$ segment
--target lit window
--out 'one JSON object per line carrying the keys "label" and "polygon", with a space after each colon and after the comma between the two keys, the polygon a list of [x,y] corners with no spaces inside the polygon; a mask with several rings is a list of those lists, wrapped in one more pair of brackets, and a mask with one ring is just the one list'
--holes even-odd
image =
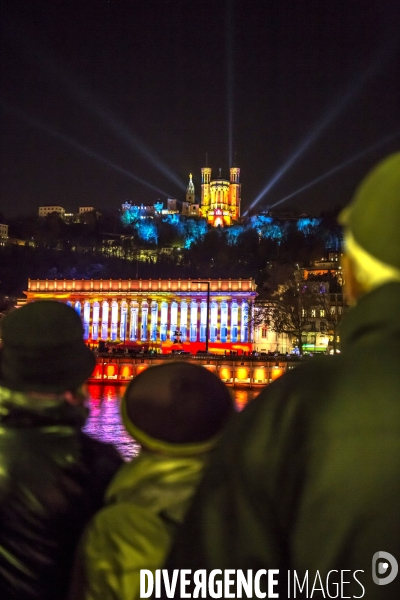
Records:
{"label": "lit window", "polygon": [[200,341],[205,343],[206,339],[206,335],[207,315],[207,302],[203,301],[202,300],[200,307]]}
{"label": "lit window", "polygon": [[84,332],[83,339],[88,340],[89,338],[89,333],[90,313],[90,306],[89,302],[85,302],[84,305],[83,320],[83,324]]}
{"label": "lit window", "polygon": [[99,325],[99,318],[100,306],[98,302],[94,302],[93,304],[93,308],[92,329],[92,337],[93,341],[98,339]]}
{"label": "lit window", "polygon": [[115,300],[111,305],[111,340],[115,341],[117,339],[118,325],[118,304]]}
{"label": "lit window", "polygon": [[187,333],[187,322],[188,310],[187,303],[186,301],[182,301],[181,305],[180,316],[180,324],[181,338],[182,342],[186,341]]}
{"label": "lit window", "polygon": [[248,314],[249,308],[248,303],[244,301],[243,303],[242,301],[241,311],[242,315],[241,324],[241,342],[248,342]]}
{"label": "lit window", "polygon": [[192,300],[190,310],[190,341],[192,342],[196,342],[197,340],[197,317],[198,307],[196,302]]}
{"label": "lit window", "polygon": [[168,306],[167,302],[162,302],[161,307],[160,329],[160,338],[162,341],[166,341],[167,337],[167,333],[168,313]]}
{"label": "lit window", "polygon": [[157,331],[158,309],[158,303],[153,301],[151,305],[151,326],[150,337],[151,341],[156,341],[157,337]]}
{"label": "lit window", "polygon": [[141,340],[146,342],[147,338],[147,334],[148,318],[148,308],[147,304],[142,304],[141,319]]}
{"label": "lit window", "polygon": [[120,339],[124,342],[126,338],[127,318],[127,305],[124,301],[121,305],[121,311],[120,332]]}
{"label": "lit window", "polygon": [[170,338],[171,340],[175,339],[176,332],[178,327],[178,305],[175,301],[171,303],[170,316]]}
{"label": "lit window", "polygon": [[130,315],[130,339],[131,341],[135,341],[137,340],[138,330],[138,307],[136,306],[131,306]]}
{"label": "lit window", "polygon": [[228,305],[226,301],[222,301],[221,304],[221,311],[220,338],[223,343],[227,342],[227,329],[228,309]]}
{"label": "lit window", "polygon": [[231,342],[237,342],[238,334],[238,306],[236,301],[233,301],[231,305]]}
{"label": "lit window", "polygon": [[108,321],[109,307],[108,302],[103,302],[102,305],[102,311],[101,332],[101,339],[104,341],[108,339]]}
{"label": "lit window", "polygon": [[311,317],[316,317],[316,309],[311,309]]}
{"label": "lit window", "polygon": [[325,317],[325,311],[324,309],[320,309],[320,317]]}

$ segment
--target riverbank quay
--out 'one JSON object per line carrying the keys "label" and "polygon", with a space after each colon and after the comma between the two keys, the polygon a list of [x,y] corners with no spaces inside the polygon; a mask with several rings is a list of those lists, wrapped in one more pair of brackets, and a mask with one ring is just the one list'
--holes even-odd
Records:
{"label": "riverbank quay", "polygon": [[265,359],[257,356],[229,355],[194,355],[174,354],[164,355],[160,354],[152,355],[143,354],[131,355],[112,353],[96,353],[96,367],[89,381],[91,383],[115,383],[122,384],[127,383],[140,373],[151,366],[162,364],[166,361],[185,361],[200,365],[214,373],[227,385],[235,387],[263,387],[274,381],[289,370],[294,368],[303,361],[292,359],[269,358]]}

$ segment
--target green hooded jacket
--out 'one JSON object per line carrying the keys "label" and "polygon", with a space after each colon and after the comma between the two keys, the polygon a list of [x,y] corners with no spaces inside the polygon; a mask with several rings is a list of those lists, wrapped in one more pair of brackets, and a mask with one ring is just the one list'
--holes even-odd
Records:
{"label": "green hooded jacket", "polygon": [[95,517],[88,527],[82,541],[80,554],[84,573],[71,593],[71,598],[89,600],[137,600],[140,596],[140,568],[154,571],[162,566],[176,532],[177,527],[182,521],[203,471],[205,455],[190,457],[175,457],[143,451],[138,457],[122,467],[110,485],[106,495],[105,506]]}

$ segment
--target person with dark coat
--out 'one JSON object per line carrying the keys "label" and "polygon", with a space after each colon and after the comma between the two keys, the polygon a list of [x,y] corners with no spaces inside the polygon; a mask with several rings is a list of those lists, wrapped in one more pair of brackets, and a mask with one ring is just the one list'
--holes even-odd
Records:
{"label": "person with dark coat", "polygon": [[83,385],[94,369],[96,359],[83,340],[83,328],[79,316],[71,307],[57,301],[37,301],[16,309],[1,321],[2,346],[0,358],[1,373],[0,396],[0,598],[7,600],[61,600],[66,597],[70,581],[70,571],[76,544],[87,521],[101,507],[105,490],[111,479],[123,461],[114,447],[92,439],[81,431],[89,412],[84,405],[86,397]]}
{"label": "person with dark coat", "polygon": [[121,414],[126,429],[142,447],[138,456],[121,468],[106,492],[105,505],[95,516],[86,528],[78,552],[77,561],[79,566],[74,573],[74,583],[71,587],[71,600],[138,600],[141,596],[141,570],[145,569],[153,574],[162,566],[178,528],[182,522],[211,453],[218,443],[222,428],[234,412],[234,404],[229,390],[216,375],[201,366],[185,362],[176,361],[150,367],[134,378],[127,387],[121,402]]}
{"label": "person with dark coat", "polygon": [[364,598],[368,600],[398,600],[400,596],[400,575],[396,576],[400,558],[400,177],[400,152],[381,162],[358,187],[353,201],[339,217],[345,228],[344,275],[349,297],[353,304],[344,319],[341,331],[341,355],[317,358],[292,370],[270,385],[236,417],[225,432],[167,561],[168,569],[239,569],[243,570],[278,569],[279,598]]}

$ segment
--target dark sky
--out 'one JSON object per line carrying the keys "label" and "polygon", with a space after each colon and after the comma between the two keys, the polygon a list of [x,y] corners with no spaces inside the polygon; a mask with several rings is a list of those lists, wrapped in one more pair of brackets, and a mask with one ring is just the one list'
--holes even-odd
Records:
{"label": "dark sky", "polygon": [[[169,196],[183,199],[189,175],[192,171],[197,196],[200,192],[200,172],[206,153],[216,175],[220,166],[225,177],[233,157],[241,168],[242,212],[262,196],[257,206],[276,204],[305,186],[305,190],[280,203],[279,207],[317,213],[348,201],[358,181],[378,159],[400,148],[400,2],[396,0],[84,0],[42,0],[35,2],[2,2],[0,107],[1,111],[0,208],[8,218],[20,213],[36,213],[40,204],[58,204],[72,211],[83,205],[118,208],[126,199],[146,205]],[[316,185],[307,184],[321,177]]]}

